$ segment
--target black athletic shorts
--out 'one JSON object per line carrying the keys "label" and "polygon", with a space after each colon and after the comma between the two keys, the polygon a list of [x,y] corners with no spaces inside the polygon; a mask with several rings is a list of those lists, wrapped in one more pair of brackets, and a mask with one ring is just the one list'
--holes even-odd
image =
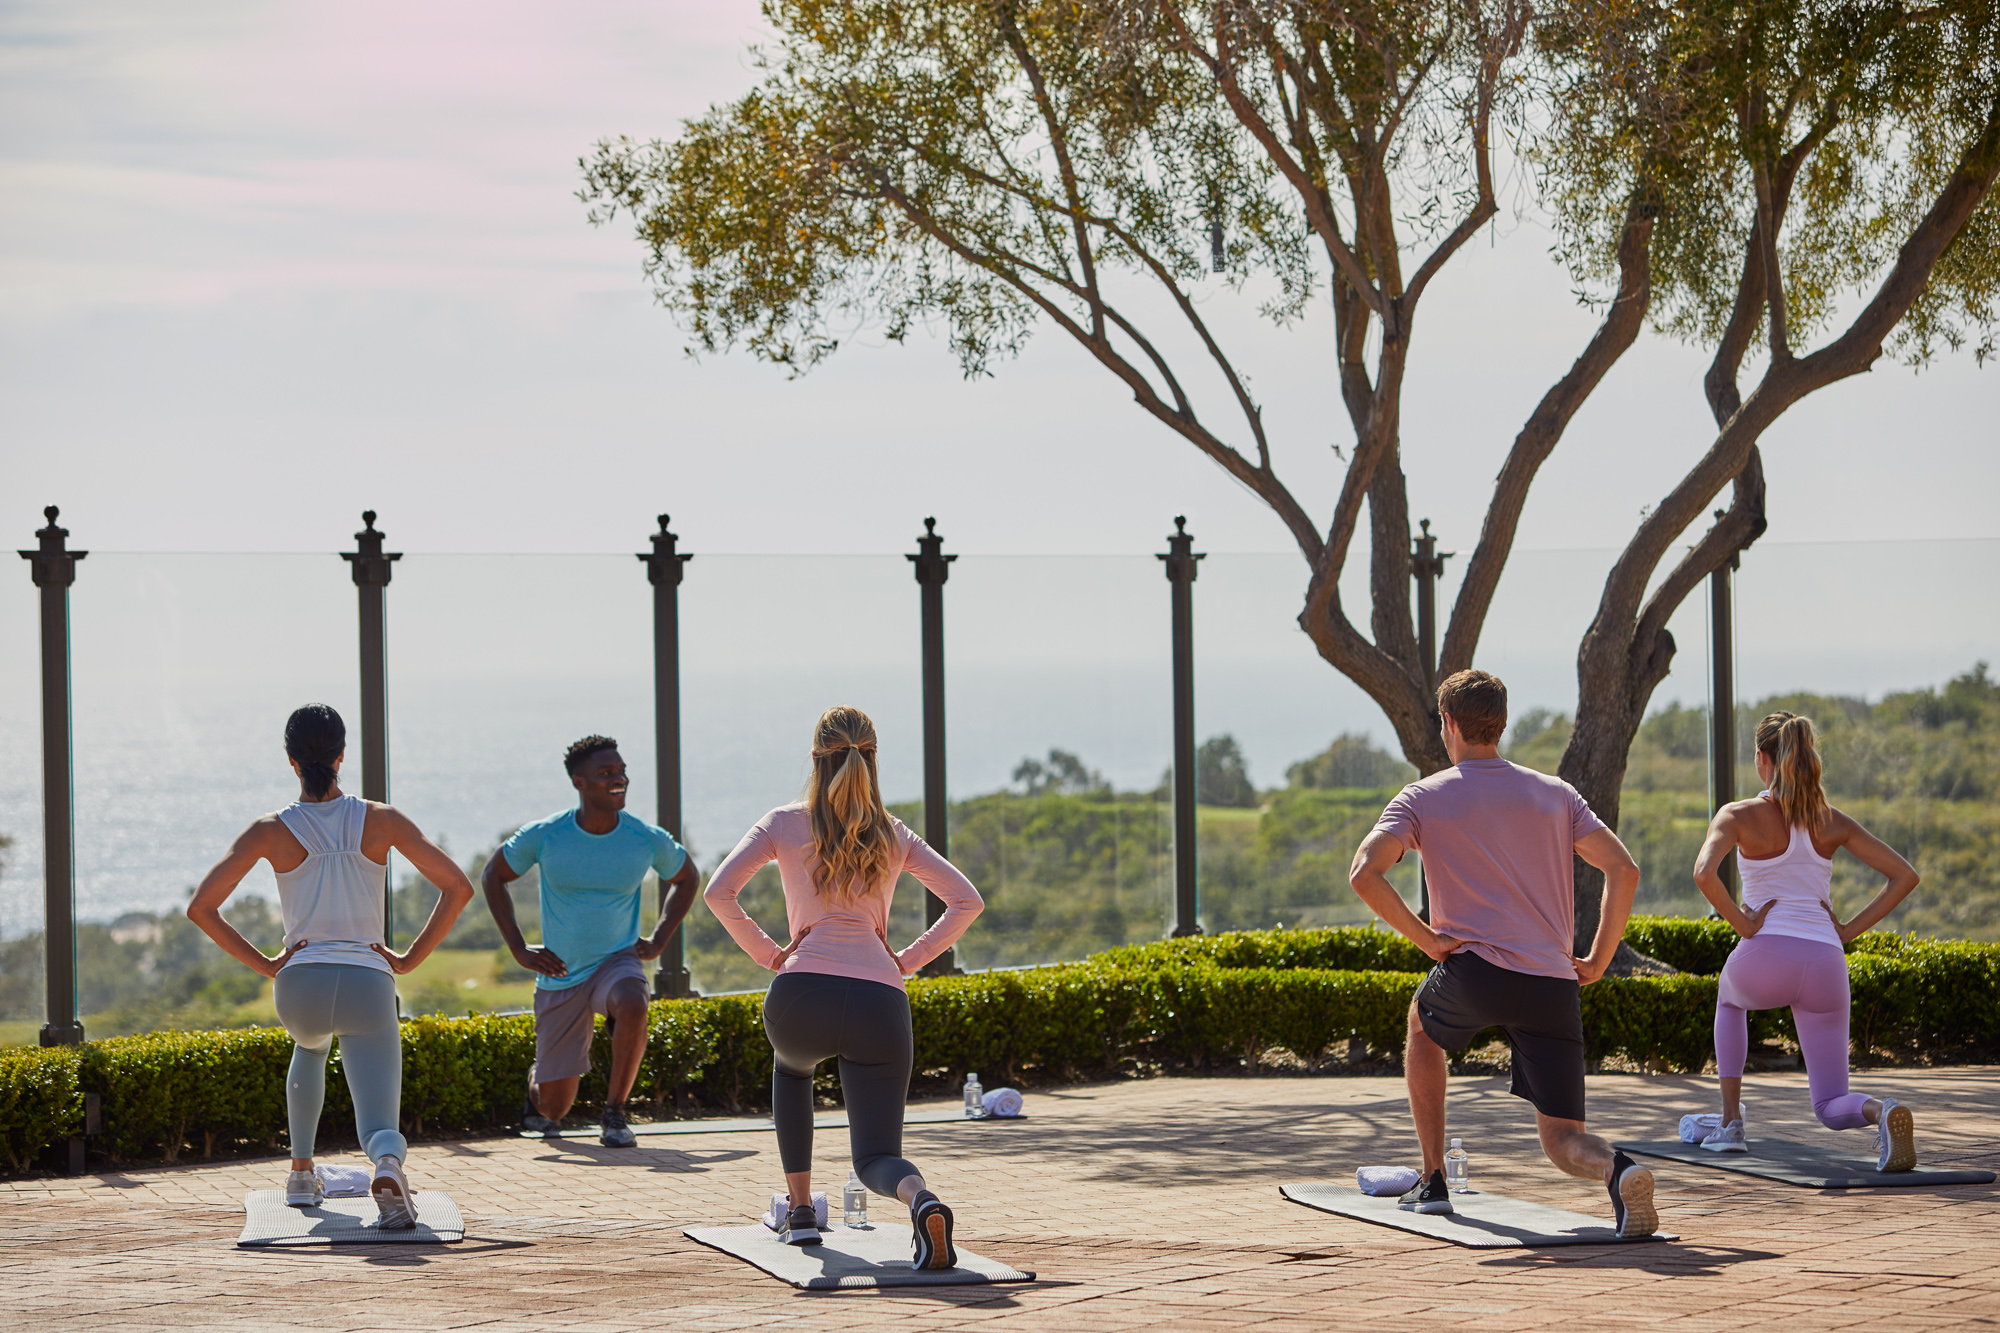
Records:
{"label": "black athletic shorts", "polygon": [[1481,1030],[1494,1027],[1504,1030],[1512,1051],[1511,1091],[1551,1117],[1581,1121],[1585,1118],[1585,1051],[1580,1011],[1580,985],[1575,979],[1532,975],[1503,968],[1470,951],[1461,949],[1433,968],[1418,991],[1415,1006],[1424,1031],[1440,1047],[1453,1052],[1464,1050]]}

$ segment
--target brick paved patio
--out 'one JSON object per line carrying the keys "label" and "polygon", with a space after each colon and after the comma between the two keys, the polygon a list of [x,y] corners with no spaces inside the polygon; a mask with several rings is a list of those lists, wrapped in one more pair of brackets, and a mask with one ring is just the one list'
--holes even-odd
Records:
{"label": "brick paved patio", "polygon": [[[283,1161],[235,1162],[0,1184],[0,1300],[8,1330],[243,1328],[561,1330],[565,1333],[780,1328],[938,1328],[975,1323],[1029,1329],[1422,1327],[1751,1328],[1922,1330],[2000,1326],[2000,1186],[1823,1193],[1665,1163],[1660,1173],[1663,1220],[1684,1237],[1677,1245],[1472,1251],[1307,1210],[1277,1197],[1284,1179],[1350,1177],[1357,1163],[1402,1161],[1412,1152],[1398,1079],[1268,1077],[1152,1080],[1032,1093],[1028,1121],[911,1128],[906,1147],[960,1214],[960,1237],[983,1254],[1041,1273],[1034,1287],[799,1293],[681,1237],[683,1224],[747,1221],[781,1180],[769,1134],[646,1137],[635,1151],[500,1138],[418,1146],[411,1156],[414,1183],[451,1191],[470,1220],[462,1246],[278,1252],[236,1250],[242,1193],[282,1184]],[[1452,1125],[1473,1152],[1476,1184],[1608,1217],[1602,1189],[1556,1176],[1537,1156],[1530,1117],[1496,1077],[1453,1080]],[[1915,1107],[1925,1161],[1999,1167],[2000,1068],[1867,1072],[1856,1088],[1890,1091]],[[1702,1079],[1607,1076],[1591,1079],[1592,1127],[1622,1137],[1664,1137],[1681,1110],[1706,1109]],[[1832,1140],[1811,1118],[1802,1074],[1754,1076],[1747,1101],[1753,1132]],[[845,1174],[845,1133],[822,1137],[822,1184],[836,1189]]]}

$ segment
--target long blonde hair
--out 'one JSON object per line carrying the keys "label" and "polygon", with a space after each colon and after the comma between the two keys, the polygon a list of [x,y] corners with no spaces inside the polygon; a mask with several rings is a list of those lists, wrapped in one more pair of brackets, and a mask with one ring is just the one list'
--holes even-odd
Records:
{"label": "long blonde hair", "polygon": [[817,860],[812,877],[819,893],[837,903],[847,903],[885,882],[901,849],[880,795],[876,764],[876,731],[868,716],[854,707],[839,706],[826,710],[816,725],[812,752],[813,766],[805,794]]}
{"label": "long blonde hair", "polygon": [[1767,715],[1759,724],[1756,734],[1756,748],[1773,760],[1774,771],[1769,790],[1791,826],[1817,830],[1832,813],[1822,787],[1822,764],[1814,725],[1809,718],[1780,710]]}

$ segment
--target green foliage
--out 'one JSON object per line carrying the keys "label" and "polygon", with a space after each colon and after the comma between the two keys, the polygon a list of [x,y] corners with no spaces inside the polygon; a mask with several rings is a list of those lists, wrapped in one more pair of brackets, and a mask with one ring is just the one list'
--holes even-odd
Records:
{"label": "green foliage", "polygon": [[1288,786],[1321,789],[1363,789],[1396,788],[1416,779],[1417,773],[1413,766],[1375,746],[1365,735],[1344,732],[1318,755],[1290,766],[1287,770]]}
{"label": "green foliage", "polygon": [[[1552,172],[1550,198],[1563,234],[1561,250],[1580,278],[1615,276],[1615,242],[1636,186],[1653,213],[1653,320],[1666,331],[1711,347],[1723,343],[1734,312],[1760,206],[1774,214],[1786,320],[1795,340],[1826,325],[1847,295],[1877,283],[1938,196],[1965,151],[1991,124],[2000,90],[2000,18],[1990,0],[1952,0],[1923,8],[1865,0],[1761,0],[1638,8],[1577,6],[1542,31],[1566,78],[1551,135],[1538,150]],[[1980,360],[1992,354],[1996,296],[2000,296],[2000,210],[1989,198],[1939,262],[1895,336],[1899,352],[1914,364],[1972,338]],[[1761,286],[1751,287],[1751,311],[1764,300]]]}
{"label": "green foliage", "polygon": [[83,1090],[79,1075],[84,1053],[76,1046],[48,1048],[17,1048],[0,1050],[0,1154],[14,1173],[28,1170],[41,1149],[81,1127],[84,1107]]}
{"label": "green foliage", "polygon": [[1197,799],[1200,804],[1221,807],[1254,808],[1259,804],[1258,794],[1247,773],[1246,761],[1234,736],[1226,734],[1211,738],[1200,745],[1196,752]]}
{"label": "green foliage", "polygon": [[1098,961],[1117,966],[1138,967],[1209,964],[1225,968],[1317,969],[1343,971],[1427,971],[1432,963],[1422,951],[1396,933],[1364,926],[1327,929],[1244,931],[1169,939],[1113,950],[1098,956]]}
{"label": "green foliage", "polygon": [[[1163,1069],[1254,1068],[1276,1051],[1315,1065],[1348,1041],[1381,1055],[1402,1051],[1408,1006],[1429,961],[1399,937],[1362,929],[1230,933],[1119,949],[1079,963],[910,982],[919,1091],[948,1092],[968,1070],[1011,1083],[1051,1083]],[[84,1091],[101,1093],[103,1130],[92,1146],[113,1160],[178,1159],[185,1151],[280,1150],[285,1119],[284,1085],[293,1047],[281,1029],[263,1028],[113,1038],[66,1049],[0,1051],[0,1151],[14,1172],[28,1169],[42,1149],[79,1130]],[[2000,1050],[2000,947],[1923,941],[1874,932],[1851,947],[1855,1050],[1949,1058]],[[535,1046],[530,1016],[408,1019],[404,1024],[403,1129],[413,1135],[490,1131],[514,1123]],[[767,1104],[772,1053],[762,1027],[761,994],[654,1003],[636,1099],[668,1114],[676,1101],[731,1111]],[[1590,1059],[1619,1057],[1656,1069],[1699,1070],[1708,1055],[1717,979],[1691,971],[1672,977],[1607,979],[1583,990],[1583,1013]],[[1720,966],[1714,923],[1638,919],[1630,938],[1660,955]],[[325,1142],[341,1140],[348,1096],[336,1056],[329,1070]],[[1785,1014],[1754,1015],[1753,1034],[1766,1042],[1791,1035]],[[605,1095],[602,1075],[585,1077],[579,1103],[587,1108]],[[592,1053],[597,1071],[610,1065],[601,1023]],[[821,1091],[838,1090],[828,1066]]]}

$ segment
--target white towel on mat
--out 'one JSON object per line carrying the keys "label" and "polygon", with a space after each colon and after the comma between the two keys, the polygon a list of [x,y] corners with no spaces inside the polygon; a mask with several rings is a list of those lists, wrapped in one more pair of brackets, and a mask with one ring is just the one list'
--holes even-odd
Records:
{"label": "white towel on mat", "polygon": [[[770,1195],[770,1208],[762,1219],[764,1225],[775,1232],[783,1229],[790,1210],[789,1196],[783,1192]],[[815,1191],[811,1197],[814,1209],[816,1226],[826,1228],[828,1224],[828,1202],[826,1193]]]}
{"label": "white towel on mat", "polygon": [[1357,1186],[1362,1193],[1374,1196],[1399,1196],[1416,1186],[1421,1177],[1418,1171],[1404,1167],[1368,1166],[1356,1169]]}
{"label": "white towel on mat", "polygon": [[372,1181],[372,1172],[368,1167],[342,1164],[321,1164],[314,1169],[328,1197],[363,1197],[369,1194]]}
{"label": "white towel on mat", "polygon": [[1023,1095],[1018,1091],[1007,1086],[984,1092],[982,1103],[985,1114],[990,1117],[1011,1118],[1020,1116],[1023,1104]]}
{"label": "white towel on mat", "polygon": [[1682,1115],[1679,1124],[1679,1138],[1683,1143],[1698,1144],[1706,1137],[1722,1128],[1722,1117],[1715,1113]]}

